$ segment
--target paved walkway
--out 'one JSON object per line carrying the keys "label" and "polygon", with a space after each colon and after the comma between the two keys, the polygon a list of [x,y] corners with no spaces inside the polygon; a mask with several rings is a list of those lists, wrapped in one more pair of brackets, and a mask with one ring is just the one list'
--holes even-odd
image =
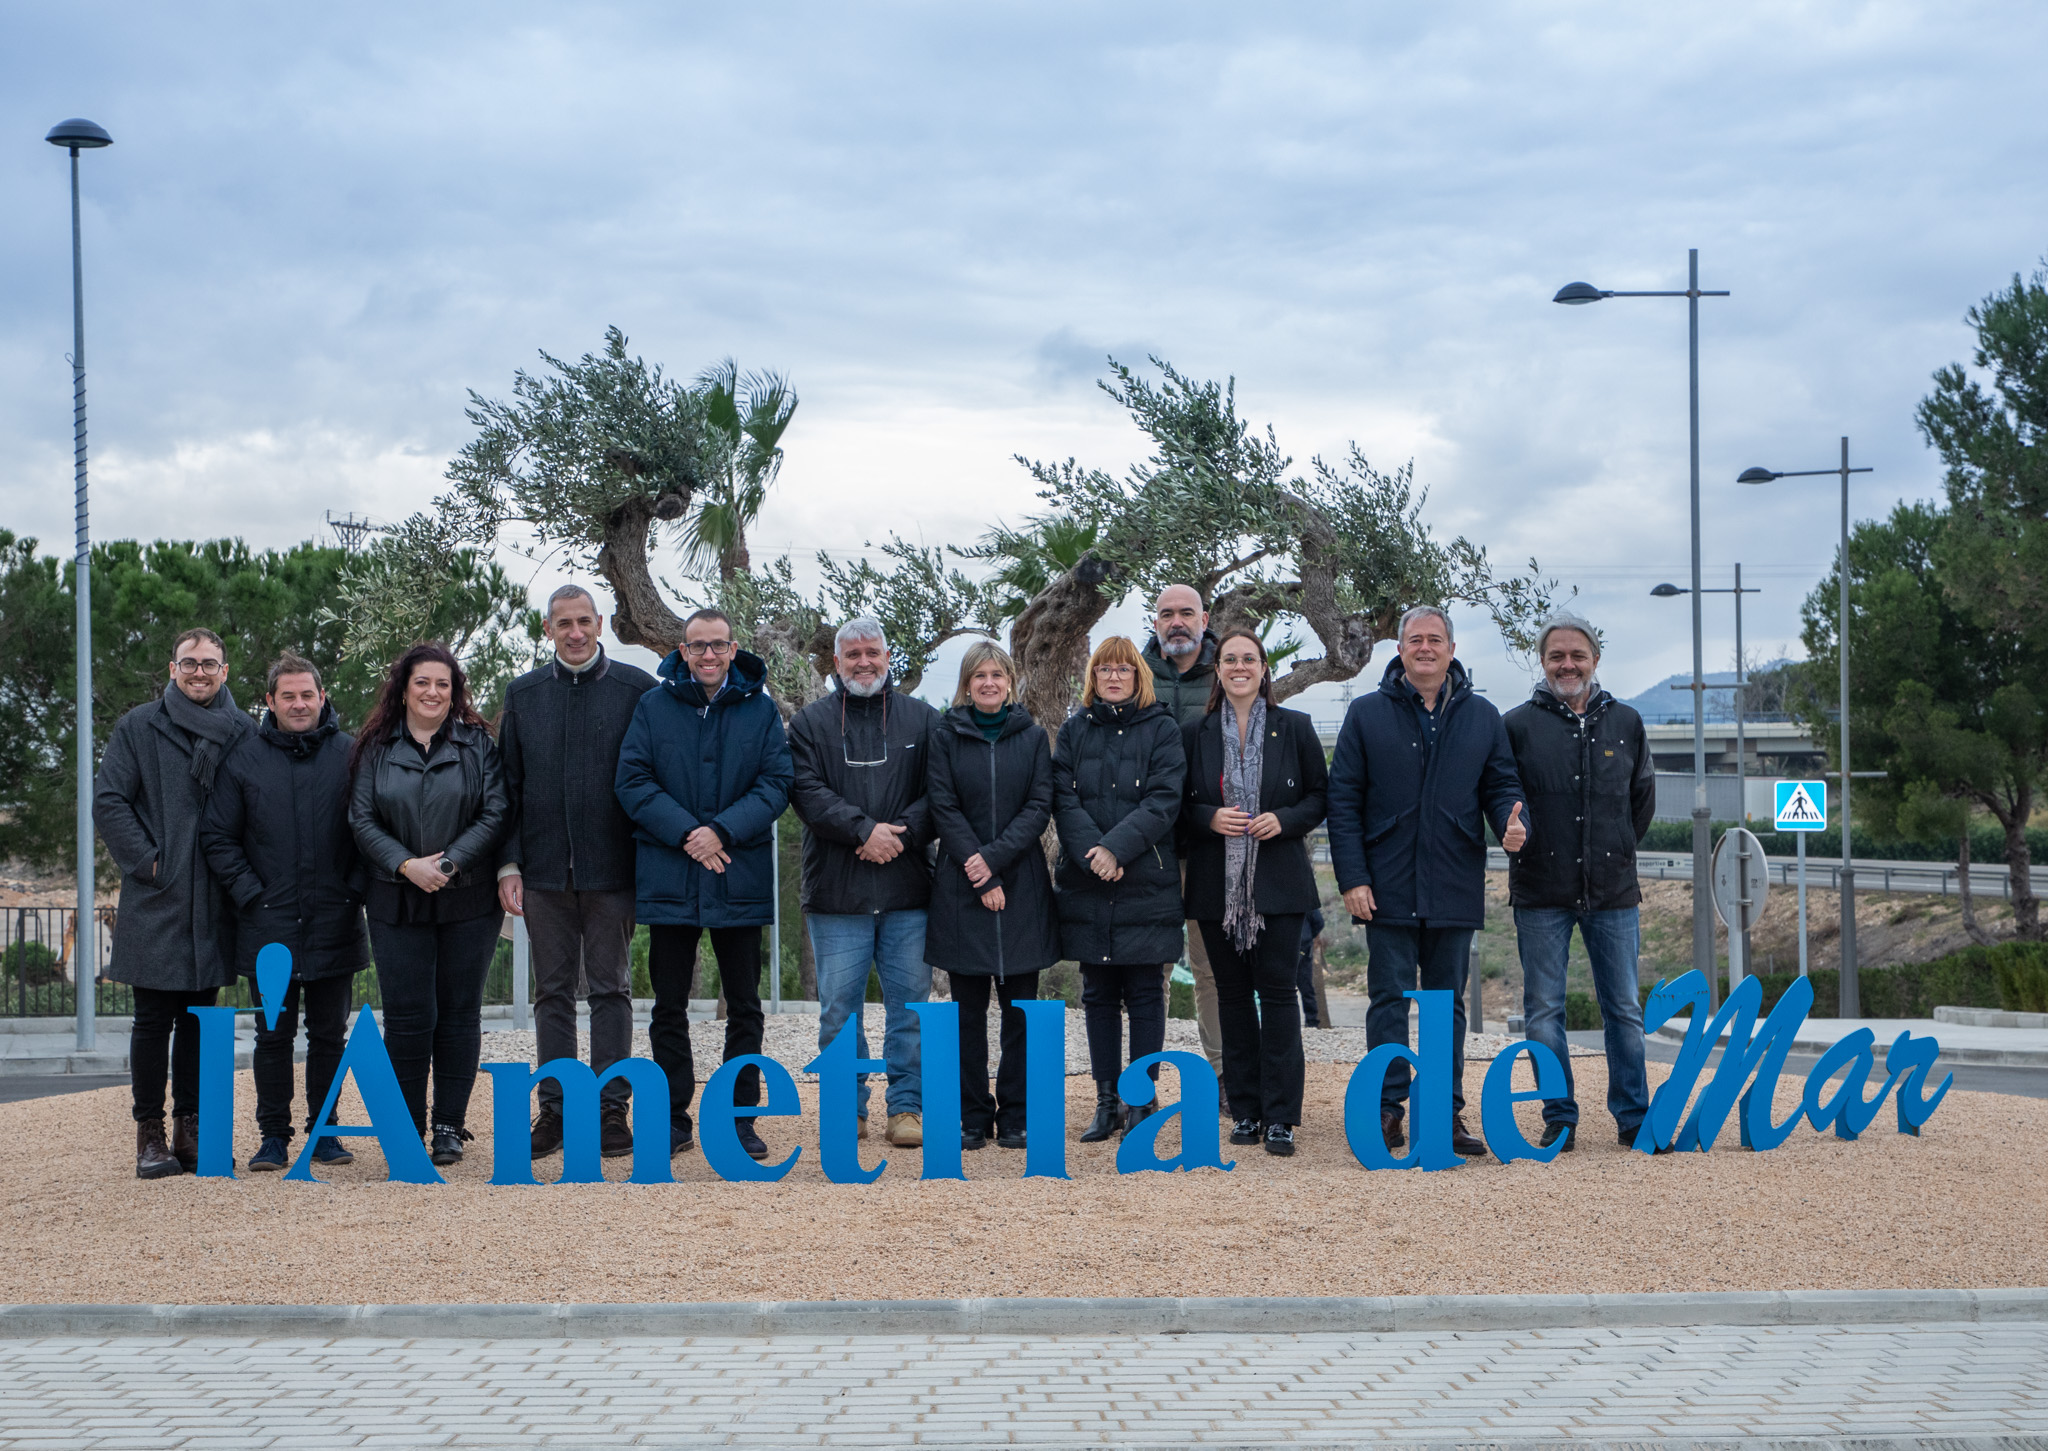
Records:
{"label": "paved walkway", "polygon": [[1659,1439],[2039,1436],[2048,1429],[2048,1323],[1600,1329],[1386,1335],[1337,1334],[1020,1337],[798,1337],[680,1340],[52,1339],[0,1341],[0,1446],[201,1448],[427,1446],[1142,1446]]}

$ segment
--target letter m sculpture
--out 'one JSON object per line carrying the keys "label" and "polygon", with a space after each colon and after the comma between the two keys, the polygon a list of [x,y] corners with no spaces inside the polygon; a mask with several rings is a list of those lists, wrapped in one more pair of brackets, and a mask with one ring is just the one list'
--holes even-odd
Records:
{"label": "letter m sculpture", "polygon": [[493,1111],[493,1173],[490,1182],[495,1185],[538,1185],[533,1173],[530,1116],[532,1090],[543,1077],[554,1077],[562,1089],[563,1147],[562,1183],[603,1183],[600,1152],[600,1088],[613,1078],[624,1078],[632,1090],[633,1164],[630,1183],[674,1183],[670,1162],[670,1096],[668,1080],[658,1065],[645,1059],[622,1059],[598,1075],[577,1058],[561,1057],[530,1070],[524,1063],[490,1063],[481,1065],[492,1077]]}

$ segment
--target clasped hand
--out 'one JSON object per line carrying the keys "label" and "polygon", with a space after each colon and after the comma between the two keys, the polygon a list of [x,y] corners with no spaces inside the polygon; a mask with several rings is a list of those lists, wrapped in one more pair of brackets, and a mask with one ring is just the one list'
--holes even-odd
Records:
{"label": "clasped hand", "polygon": [[413,857],[403,863],[400,870],[407,880],[424,892],[433,893],[443,888],[453,878],[440,870],[438,864],[440,857]]}
{"label": "clasped hand", "polygon": [[1123,874],[1123,869],[1112,852],[1105,846],[1098,844],[1087,851],[1085,859],[1090,867],[1101,880],[1114,883],[1120,880]]}
{"label": "clasped hand", "polygon": [[1218,834],[1228,836],[1247,836],[1263,841],[1275,838],[1281,834],[1282,826],[1274,812],[1264,812],[1254,818],[1238,808],[1222,807],[1217,809],[1211,819],[1211,828]]}
{"label": "clasped hand", "polygon": [[731,860],[722,840],[714,828],[704,825],[696,828],[684,839],[683,849],[697,863],[716,873],[722,874]]}
{"label": "clasped hand", "polygon": [[861,860],[874,864],[885,864],[895,859],[905,849],[901,838],[908,829],[900,824],[878,822],[869,833],[865,841],[856,851],[856,856]]}

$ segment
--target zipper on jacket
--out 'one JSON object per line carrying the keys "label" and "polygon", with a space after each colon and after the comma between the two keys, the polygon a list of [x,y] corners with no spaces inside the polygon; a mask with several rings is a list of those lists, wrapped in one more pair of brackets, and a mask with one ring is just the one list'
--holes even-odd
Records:
{"label": "zipper on jacket", "polygon": [[[990,754],[989,775],[991,791],[991,842],[995,836],[997,802],[996,797],[996,742],[988,742]],[[996,919],[997,978],[999,985],[1005,981],[1005,964],[1002,925],[1002,912],[993,913]]]}

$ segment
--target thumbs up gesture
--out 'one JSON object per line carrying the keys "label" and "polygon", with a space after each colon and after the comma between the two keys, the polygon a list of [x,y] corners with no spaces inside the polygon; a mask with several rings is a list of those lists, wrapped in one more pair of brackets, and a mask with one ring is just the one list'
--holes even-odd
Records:
{"label": "thumbs up gesture", "polygon": [[1521,821],[1523,803],[1517,802],[1512,808],[1506,827],[1502,834],[1501,841],[1504,850],[1511,853],[1518,852],[1526,843],[1528,832],[1527,826]]}

